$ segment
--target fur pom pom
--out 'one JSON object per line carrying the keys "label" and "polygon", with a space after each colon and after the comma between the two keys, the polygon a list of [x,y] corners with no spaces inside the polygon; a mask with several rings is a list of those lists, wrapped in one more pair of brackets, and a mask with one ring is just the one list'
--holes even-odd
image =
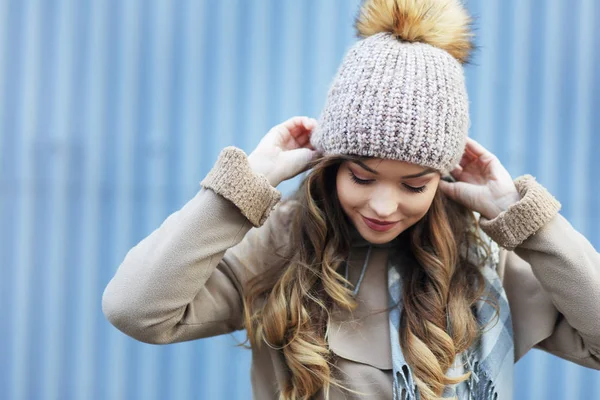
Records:
{"label": "fur pom pom", "polygon": [[411,42],[423,42],[447,51],[461,63],[466,63],[473,47],[470,17],[460,0],[364,0],[358,15],[355,20],[355,27],[358,37],[367,37],[382,32],[389,32],[395,35],[400,40]]}

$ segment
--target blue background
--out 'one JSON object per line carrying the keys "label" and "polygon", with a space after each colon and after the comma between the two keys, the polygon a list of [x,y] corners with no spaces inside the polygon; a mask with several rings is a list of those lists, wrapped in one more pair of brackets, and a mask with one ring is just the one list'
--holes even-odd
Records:
{"label": "blue background", "polygon": [[[126,252],[195,194],[223,146],[236,145],[249,153],[270,127],[296,114],[318,117],[329,85],[343,55],[354,40],[352,24],[358,0],[169,0],[157,1],[110,0],[0,0],[0,322],[0,399],[250,399],[249,351],[234,346],[243,334],[168,346],[145,345],[127,337],[110,325],[101,312],[101,294]],[[478,50],[466,70],[472,117],[471,135],[496,154],[514,177],[531,172],[563,203],[562,214],[600,249],[600,154],[600,26],[600,3],[593,0],[470,0],[468,6],[475,18]],[[516,399],[600,399],[600,374],[535,350],[516,365]],[[297,178],[278,187],[286,194],[298,184]]]}

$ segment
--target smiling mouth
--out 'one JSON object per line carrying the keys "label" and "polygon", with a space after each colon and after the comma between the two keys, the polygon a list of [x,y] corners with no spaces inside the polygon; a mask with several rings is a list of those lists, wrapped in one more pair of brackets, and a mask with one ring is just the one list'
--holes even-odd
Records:
{"label": "smiling mouth", "polygon": [[371,229],[378,232],[382,232],[387,231],[391,229],[399,223],[401,221],[391,222],[384,222],[370,219],[361,215],[362,218],[364,223]]}
{"label": "smiling mouth", "polygon": [[364,217],[363,215],[363,218],[372,222],[379,225],[389,225],[394,224],[400,221],[382,221],[370,218]]}

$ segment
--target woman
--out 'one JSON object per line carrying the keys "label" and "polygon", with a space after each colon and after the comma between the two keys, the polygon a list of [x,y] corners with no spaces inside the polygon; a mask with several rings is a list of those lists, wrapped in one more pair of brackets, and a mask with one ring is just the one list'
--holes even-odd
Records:
{"label": "woman", "polygon": [[[225,147],[196,196],[129,252],[103,294],[103,311],[112,324],[128,335],[147,343],[171,343],[218,335],[246,328],[253,353],[252,371],[253,397],[259,399],[355,398],[400,399],[511,399],[513,364],[534,346],[584,366],[600,369],[600,255],[558,212],[561,205],[529,174],[514,180],[495,156],[467,136],[469,119],[462,64],[466,62],[471,48],[468,16],[458,0],[367,0],[355,24],[361,38],[347,53],[331,87],[320,121],[298,116],[272,128],[249,156],[236,147]],[[277,184],[310,169],[297,192],[283,202]]]}

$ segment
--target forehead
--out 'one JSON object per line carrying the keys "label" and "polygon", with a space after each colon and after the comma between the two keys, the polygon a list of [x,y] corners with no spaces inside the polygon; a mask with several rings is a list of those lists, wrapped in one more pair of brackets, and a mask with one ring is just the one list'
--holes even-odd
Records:
{"label": "forehead", "polygon": [[410,175],[419,174],[425,172],[432,172],[436,171],[431,168],[403,161],[379,158],[367,158],[357,161],[349,161],[349,165],[360,170],[366,170],[359,164],[362,164],[372,170],[383,176],[395,178]]}

